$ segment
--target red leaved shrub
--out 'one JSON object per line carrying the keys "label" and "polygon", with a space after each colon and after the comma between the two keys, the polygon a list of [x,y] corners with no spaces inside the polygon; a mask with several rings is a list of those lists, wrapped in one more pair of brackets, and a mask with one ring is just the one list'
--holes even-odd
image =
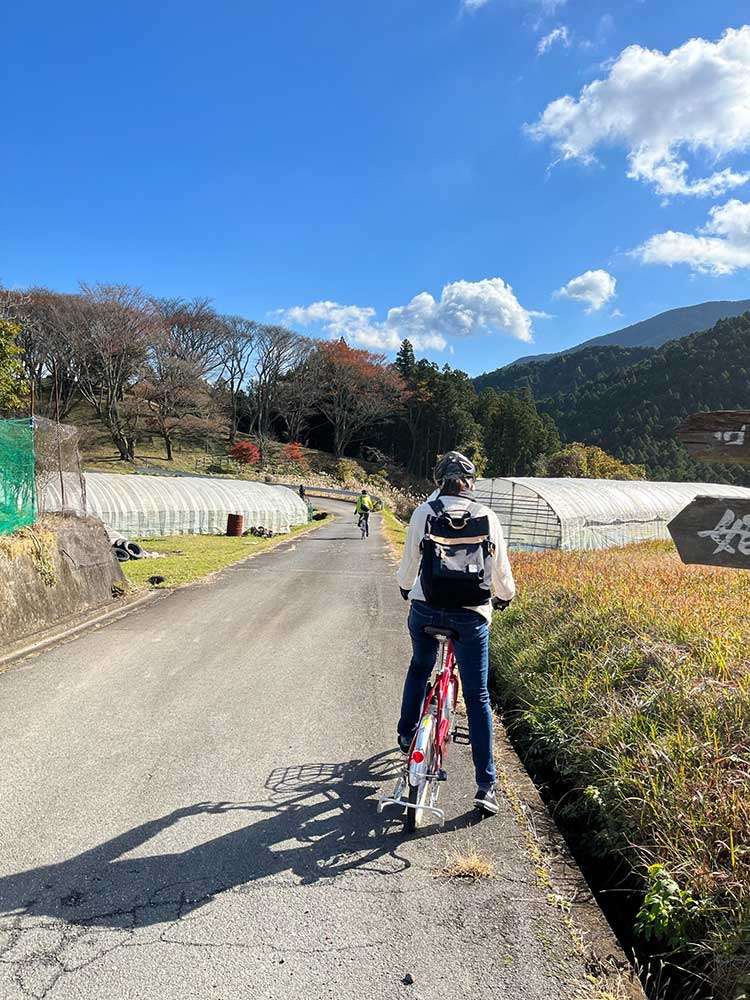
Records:
{"label": "red leaved shrub", "polygon": [[257,445],[251,442],[242,441],[235,444],[229,452],[230,457],[242,465],[254,465],[258,463],[260,459],[260,451]]}
{"label": "red leaved shrub", "polygon": [[283,455],[286,461],[293,463],[302,468],[306,468],[309,464],[302,451],[302,445],[298,442],[294,441],[287,444],[282,449]]}

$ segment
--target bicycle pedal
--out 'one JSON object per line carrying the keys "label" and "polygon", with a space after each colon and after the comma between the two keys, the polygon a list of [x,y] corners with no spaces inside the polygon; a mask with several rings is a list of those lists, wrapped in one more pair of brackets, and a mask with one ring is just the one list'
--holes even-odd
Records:
{"label": "bicycle pedal", "polygon": [[470,745],[471,741],[468,729],[460,729],[456,728],[452,735],[453,742],[462,745]]}
{"label": "bicycle pedal", "polygon": [[436,776],[437,781],[447,781],[448,777],[447,772],[442,768],[438,769]]}

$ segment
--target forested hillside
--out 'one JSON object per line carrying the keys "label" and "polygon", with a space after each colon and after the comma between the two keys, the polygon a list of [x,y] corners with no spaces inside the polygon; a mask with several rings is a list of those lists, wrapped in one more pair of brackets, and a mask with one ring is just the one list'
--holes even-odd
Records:
{"label": "forested hillside", "polygon": [[634,364],[650,356],[654,349],[639,347],[592,347],[583,350],[550,356],[547,360],[518,363],[478,377],[474,381],[478,393],[487,388],[493,388],[503,392],[529,389],[536,399],[543,399],[557,393],[574,391],[580,384],[601,378],[623,367]]}
{"label": "forested hillside", "polygon": [[706,481],[720,480],[750,485],[750,474],[741,466],[714,466],[691,461],[674,436],[675,429],[688,414],[702,410],[746,408],[750,405],[750,312],[738,317],[719,321],[712,329],[674,341],[652,351],[645,359],[585,381],[578,381],[570,391],[561,391],[540,400],[539,407],[554,418],[564,439],[597,444],[626,462],[645,463],[649,478]]}
{"label": "forested hillside", "polygon": [[596,347],[660,347],[669,341],[687,336],[714,326],[720,319],[735,317],[750,310],[750,300],[717,300],[671,309],[610,333],[587,340],[564,351],[523,357],[504,367],[480,376],[476,381],[493,386],[498,384],[498,377],[504,378],[509,369],[533,363],[537,364],[556,359],[563,353],[570,355]]}

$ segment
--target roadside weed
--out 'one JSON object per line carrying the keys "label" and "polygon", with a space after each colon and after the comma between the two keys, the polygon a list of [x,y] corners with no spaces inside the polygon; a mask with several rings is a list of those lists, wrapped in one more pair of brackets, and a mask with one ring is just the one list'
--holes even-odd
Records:
{"label": "roadside weed", "polygon": [[588,854],[615,862],[624,858],[643,880],[644,900],[636,926],[641,935],[666,950],[686,949],[704,964],[709,959],[717,997],[733,997],[747,967],[743,929],[750,919],[750,653],[750,577],[740,572],[682,565],[670,545],[655,543],[593,552],[516,553],[512,558],[520,596],[493,624],[491,644],[495,690],[505,708],[510,731],[529,764],[550,773],[563,790],[556,815],[587,830]]}
{"label": "roadside weed", "polygon": [[490,858],[478,851],[474,845],[468,845],[464,850],[457,849],[447,854],[445,864],[435,872],[436,876],[451,879],[458,879],[474,881],[482,879],[490,879],[496,877],[495,864]]}

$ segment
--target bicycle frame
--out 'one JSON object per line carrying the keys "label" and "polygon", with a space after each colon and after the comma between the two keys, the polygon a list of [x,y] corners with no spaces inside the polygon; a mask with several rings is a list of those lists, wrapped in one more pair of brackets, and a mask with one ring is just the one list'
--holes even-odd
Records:
{"label": "bicycle frame", "polygon": [[[439,792],[439,782],[447,780],[443,765],[448,741],[452,735],[459,685],[452,640],[446,636],[436,636],[439,646],[438,669],[434,681],[428,685],[418,726],[412,741],[403,771],[396,784],[392,796],[381,797],[378,804],[378,813],[387,805],[396,805],[412,810],[429,814],[436,818],[441,827],[444,823],[446,813],[436,805]],[[408,800],[409,789],[420,788],[416,803]],[[429,803],[424,803],[429,793]]]}

